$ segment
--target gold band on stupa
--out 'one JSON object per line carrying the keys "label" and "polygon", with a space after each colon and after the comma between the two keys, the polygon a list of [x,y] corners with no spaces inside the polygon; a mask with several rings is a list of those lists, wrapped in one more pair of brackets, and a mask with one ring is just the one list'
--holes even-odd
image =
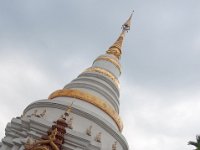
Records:
{"label": "gold band on stupa", "polygon": [[94,105],[95,106],[102,110],[112,118],[117,125],[120,131],[122,131],[123,127],[123,124],[121,119],[117,112],[109,104],[103,100],[89,93],[85,92],[75,89],[61,89],[63,90],[58,90],[54,92],[50,95],[48,99],[53,99],[57,97],[67,97],[76,98],[87,102]]}
{"label": "gold band on stupa", "polygon": [[122,53],[121,50],[122,45],[125,34],[125,30],[124,32],[123,30],[119,37],[116,41],[106,52],[107,54],[111,54],[115,56],[119,59],[120,59]]}
{"label": "gold band on stupa", "polygon": [[105,56],[101,56],[97,58],[94,62],[99,60],[103,60],[111,62],[113,64],[114,64],[119,70],[121,74],[121,66],[119,62],[113,58],[109,57],[104,55]]}
{"label": "gold band on stupa", "polygon": [[102,68],[96,67],[92,67],[87,69],[83,72],[96,72],[101,74],[111,79],[118,88],[120,87],[119,82],[119,81],[113,74],[106,70]]}

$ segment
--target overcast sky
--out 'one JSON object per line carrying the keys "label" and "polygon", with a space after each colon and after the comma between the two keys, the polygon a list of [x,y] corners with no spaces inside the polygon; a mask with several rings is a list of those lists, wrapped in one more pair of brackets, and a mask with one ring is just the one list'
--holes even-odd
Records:
{"label": "overcast sky", "polygon": [[128,34],[124,44],[121,62],[123,67],[120,79],[121,87],[121,99],[120,114],[124,122],[124,128],[123,133],[129,144],[130,150],[192,150],[194,147],[186,145],[189,140],[195,140],[196,134],[200,133],[200,19],[200,0],[194,0],[109,0],[30,0],[0,0],[0,111],[0,138],[4,137],[4,129],[12,117],[20,116],[24,108],[33,101],[47,98],[52,91],[59,89],[79,75],[83,70],[91,66],[94,59],[105,51],[115,40],[119,34],[122,23],[128,18],[132,10],[135,10],[133,18],[131,30]]}

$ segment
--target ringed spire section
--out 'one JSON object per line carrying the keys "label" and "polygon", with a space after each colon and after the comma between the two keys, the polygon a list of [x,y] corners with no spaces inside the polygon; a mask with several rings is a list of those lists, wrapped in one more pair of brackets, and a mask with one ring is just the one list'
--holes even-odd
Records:
{"label": "ringed spire section", "polygon": [[99,113],[103,118],[107,118],[106,120],[110,123],[120,131],[123,129],[123,124],[121,119],[119,115],[119,107],[120,103],[119,98],[120,94],[119,89],[119,81],[118,79],[121,73],[121,66],[119,60],[121,56],[121,50],[123,42],[125,35],[130,29],[132,14],[131,14],[127,21],[122,25],[122,31],[119,37],[115,43],[105,52],[107,53],[96,58],[91,67],[88,68],[84,71],[75,79],[70,83],[66,85],[63,89],[60,89],[54,92],[49,96],[49,100],[59,100],[59,98],[64,98],[67,102],[69,98],[77,99],[76,106],[80,100],[82,105],[83,101],[85,105],[92,105],[91,110],[95,110],[94,114],[99,110],[103,113]]}

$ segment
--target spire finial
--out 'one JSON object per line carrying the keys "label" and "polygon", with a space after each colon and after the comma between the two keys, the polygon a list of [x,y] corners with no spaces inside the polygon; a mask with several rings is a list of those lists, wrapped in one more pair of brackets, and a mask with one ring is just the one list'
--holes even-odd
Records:
{"label": "spire finial", "polygon": [[122,31],[119,37],[116,41],[106,52],[107,54],[111,54],[115,56],[119,59],[120,59],[121,55],[121,49],[122,45],[125,35],[125,33],[129,31],[130,29],[131,22],[132,16],[134,11],[133,10],[130,16],[126,22],[122,25]]}
{"label": "spire finial", "polygon": [[130,16],[126,22],[122,25],[122,31],[127,31],[127,33],[130,29],[132,16],[134,11],[135,10],[133,10]]}

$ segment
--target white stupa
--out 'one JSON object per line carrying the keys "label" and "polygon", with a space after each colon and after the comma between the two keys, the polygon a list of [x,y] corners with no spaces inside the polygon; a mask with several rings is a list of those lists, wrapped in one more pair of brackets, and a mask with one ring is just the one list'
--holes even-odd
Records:
{"label": "white stupa", "polygon": [[22,116],[14,118],[7,125],[5,131],[5,136],[0,144],[0,150],[58,150],[62,149],[67,150],[128,150],[128,145],[125,139],[121,133],[123,126],[121,118],[119,116],[119,83],[118,79],[121,73],[120,58],[122,53],[121,50],[122,44],[126,33],[130,28],[131,19],[132,14],[122,27],[122,32],[116,41],[106,52],[106,54],[100,56],[93,62],[92,66],[84,71],[75,79],[70,83],[64,86],[64,88],[51,93],[48,99],[36,101],[27,106],[24,111]]}

